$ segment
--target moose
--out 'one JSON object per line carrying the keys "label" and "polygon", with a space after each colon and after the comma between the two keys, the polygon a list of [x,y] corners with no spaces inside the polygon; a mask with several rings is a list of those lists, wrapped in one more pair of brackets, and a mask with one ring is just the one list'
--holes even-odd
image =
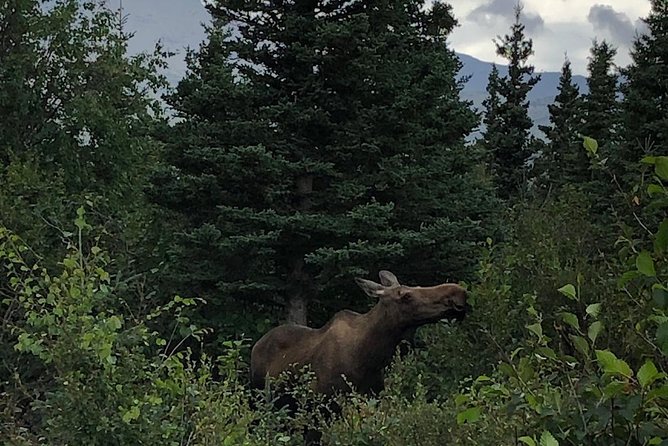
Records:
{"label": "moose", "polygon": [[367,295],[379,300],[368,313],[361,314],[348,310],[339,311],[323,328],[315,329],[299,325],[281,325],[269,331],[253,347],[251,353],[251,385],[255,388],[264,388],[266,379],[276,377],[286,370],[296,370],[309,365],[315,377],[313,385],[316,392],[328,395],[338,392],[349,392],[351,384],[360,393],[376,393],[383,389],[383,370],[390,362],[398,345],[408,332],[422,325],[439,321],[444,318],[463,319],[467,309],[467,291],[457,284],[447,283],[429,287],[414,287],[401,285],[395,275],[388,271],[379,271],[381,284],[356,277],[357,283]]}

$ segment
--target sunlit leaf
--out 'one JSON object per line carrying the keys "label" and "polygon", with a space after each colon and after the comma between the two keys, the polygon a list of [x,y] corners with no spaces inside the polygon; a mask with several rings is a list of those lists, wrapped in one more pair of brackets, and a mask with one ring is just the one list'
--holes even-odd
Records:
{"label": "sunlit leaf", "polygon": [[536,323],[534,324],[528,325],[527,328],[529,330],[535,334],[540,338],[543,336],[542,327],[540,323]]}
{"label": "sunlit leaf", "polygon": [[599,364],[605,373],[616,375],[620,375],[629,378],[633,376],[633,372],[626,362],[616,357],[613,353],[608,350],[596,350],[596,356]]}
{"label": "sunlit leaf", "polygon": [[556,352],[555,354],[554,350],[548,347],[541,347],[536,350],[536,353],[544,357],[549,358],[555,360],[557,359]]}
{"label": "sunlit leaf", "polygon": [[574,285],[570,284],[568,284],[558,289],[560,293],[573,300],[576,300],[576,291]]}
{"label": "sunlit leaf", "polygon": [[653,260],[649,252],[643,251],[637,256],[636,261],[636,266],[639,272],[646,276],[651,277],[655,277],[656,273]]}
{"label": "sunlit leaf", "polygon": [[659,373],[656,367],[652,361],[648,360],[638,371],[637,376],[639,382],[644,389],[651,384],[655,380]]}
{"label": "sunlit leaf", "polygon": [[466,423],[473,423],[477,421],[480,417],[481,411],[479,407],[473,407],[460,412],[457,416],[457,423],[461,425],[461,424]]}
{"label": "sunlit leaf", "polygon": [[596,339],[600,333],[603,327],[603,326],[602,322],[598,321],[594,321],[589,327],[587,335],[592,342],[593,343],[595,343]]}
{"label": "sunlit leaf", "polygon": [[536,442],[532,437],[524,436],[517,439],[528,446],[537,446]]}
{"label": "sunlit leaf", "polygon": [[664,194],[664,188],[657,184],[650,184],[647,188],[647,192],[650,197],[652,197],[656,195],[660,195]]}
{"label": "sunlit leaf", "polygon": [[585,136],[583,139],[583,146],[591,155],[595,155],[597,153],[598,149],[598,141],[590,137]]}
{"label": "sunlit leaf", "polygon": [[559,443],[549,431],[544,431],[541,435],[540,442],[540,446],[559,446]]}
{"label": "sunlit leaf", "polygon": [[599,315],[601,308],[601,303],[595,303],[587,306],[586,311],[587,314],[595,318]]}
{"label": "sunlit leaf", "polygon": [[668,180],[668,157],[664,156],[660,156],[655,158],[655,171],[658,176],[663,180]]}
{"label": "sunlit leaf", "polygon": [[563,321],[573,328],[579,331],[580,329],[579,322],[577,317],[575,314],[567,312],[562,312],[560,315]]}

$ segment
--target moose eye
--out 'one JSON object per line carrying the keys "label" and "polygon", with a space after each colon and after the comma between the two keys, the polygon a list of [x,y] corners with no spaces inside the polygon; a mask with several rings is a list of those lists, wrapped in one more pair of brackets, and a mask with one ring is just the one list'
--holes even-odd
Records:
{"label": "moose eye", "polygon": [[409,291],[402,291],[400,295],[400,300],[403,302],[409,301],[412,297],[412,293]]}

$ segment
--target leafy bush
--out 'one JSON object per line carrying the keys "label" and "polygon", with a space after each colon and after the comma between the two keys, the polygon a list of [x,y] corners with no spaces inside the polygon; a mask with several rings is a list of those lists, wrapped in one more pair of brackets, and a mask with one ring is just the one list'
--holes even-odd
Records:
{"label": "leafy bush", "polygon": [[[229,343],[227,351],[215,360],[202,353],[197,359],[184,345],[188,339],[198,340],[206,332],[190,324],[183,310],[196,304],[195,300],[176,297],[170,302],[143,315],[120,311],[128,297],[118,294],[117,284],[105,269],[111,259],[94,243],[88,252],[83,252],[85,233],[90,229],[81,207],[77,220],[77,242],[69,245],[68,254],[59,265],[57,271],[50,271],[26,259],[35,256],[19,237],[0,227],[0,260],[7,286],[3,288],[2,309],[8,322],[1,329],[3,344],[14,346],[14,352],[7,351],[2,397],[6,404],[3,411],[2,436],[17,444],[53,443],[60,444],[183,444],[184,439],[212,442],[244,437],[252,418],[243,384],[245,376],[239,375],[241,350],[246,345],[240,342]],[[151,327],[151,320],[169,314],[175,322],[171,338],[163,337]],[[221,377],[214,385],[213,374]]]}
{"label": "leafy bush", "polygon": [[[590,283],[579,272],[575,281],[555,289],[563,296],[558,300],[546,300],[538,291],[526,311],[530,321],[525,325],[530,337],[510,351],[492,374],[471,379],[455,401],[459,408],[458,420],[465,432],[457,435],[460,439],[467,436],[483,443],[493,441],[497,444],[555,445],[562,444],[668,444],[668,381],[666,373],[668,348],[666,252],[668,248],[668,219],[664,218],[654,232],[634,213],[642,231],[635,235],[628,227],[617,243],[621,262],[605,259],[609,280],[603,274],[590,277]],[[667,158],[658,157],[644,160],[656,166],[654,180],[647,188],[650,199],[647,206],[657,215],[656,208],[665,209],[667,202],[663,182],[668,180]]]}

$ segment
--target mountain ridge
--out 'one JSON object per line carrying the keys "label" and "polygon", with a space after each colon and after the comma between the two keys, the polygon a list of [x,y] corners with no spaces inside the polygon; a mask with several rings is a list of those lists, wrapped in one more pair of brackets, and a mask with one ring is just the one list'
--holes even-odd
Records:
{"label": "mountain ridge", "polygon": [[[470,76],[461,93],[461,97],[472,102],[475,109],[479,111],[483,110],[482,103],[487,95],[486,89],[489,75],[492,69],[493,63],[483,61],[472,56],[456,52],[463,66],[460,72],[461,77]],[[533,132],[538,133],[537,126],[549,124],[549,112],[547,106],[553,103],[558,91],[560,72],[536,72],[541,75],[541,79],[528,94],[529,106],[529,114],[534,124]],[[579,75],[573,75],[573,83],[578,86],[580,93],[588,93],[587,81],[586,77]],[[496,64],[501,76],[508,75],[508,65]]]}
{"label": "mountain ridge", "polygon": [[[171,57],[165,75],[173,86],[186,74],[185,48],[197,48],[205,37],[204,26],[211,21],[208,13],[199,0],[161,0],[161,8],[156,8],[153,0],[134,0],[123,4],[123,14],[126,18],[125,28],[134,35],[129,42],[129,50],[131,54],[153,50],[157,41],[161,41],[166,50],[175,52],[177,55]],[[463,65],[460,75],[469,77],[461,93],[462,98],[471,102],[476,110],[482,111],[482,102],[487,94],[486,89],[488,77],[493,64],[462,53],[456,53]],[[560,73],[556,72],[540,72],[541,80],[528,95],[530,103],[529,114],[534,122],[534,133],[539,125],[543,125],[549,122],[548,105],[552,103],[556,95]],[[583,93],[587,91],[585,77],[574,74],[573,79]],[[501,75],[507,74],[507,65],[497,65]],[[109,7],[118,7],[120,0],[111,0]]]}

